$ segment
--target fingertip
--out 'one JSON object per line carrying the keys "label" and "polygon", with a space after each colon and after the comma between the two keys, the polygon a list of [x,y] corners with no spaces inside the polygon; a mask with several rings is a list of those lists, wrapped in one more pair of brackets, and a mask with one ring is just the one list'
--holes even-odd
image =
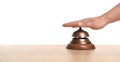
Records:
{"label": "fingertip", "polygon": [[64,26],[62,27],[68,27],[67,23],[66,23],[62,25]]}
{"label": "fingertip", "polygon": [[62,26],[65,27],[64,23]]}

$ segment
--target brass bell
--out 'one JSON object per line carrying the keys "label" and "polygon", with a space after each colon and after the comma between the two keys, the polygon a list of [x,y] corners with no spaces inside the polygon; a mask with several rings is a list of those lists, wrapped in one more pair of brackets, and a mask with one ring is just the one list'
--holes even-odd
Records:
{"label": "brass bell", "polygon": [[86,31],[82,30],[81,26],[79,29],[80,30],[75,31],[72,35],[74,37],[70,43],[71,44],[68,44],[66,48],[68,49],[81,50],[88,50],[95,49],[95,47],[90,41],[87,37],[89,37],[89,35]]}
{"label": "brass bell", "polygon": [[89,37],[89,34],[85,31],[81,29],[81,28],[80,26],[79,30],[75,31],[72,36],[76,38],[81,37],[79,38],[84,38]]}

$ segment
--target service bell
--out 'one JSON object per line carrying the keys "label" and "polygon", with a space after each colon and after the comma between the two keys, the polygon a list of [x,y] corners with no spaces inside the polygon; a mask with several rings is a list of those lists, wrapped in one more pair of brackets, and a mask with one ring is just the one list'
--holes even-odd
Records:
{"label": "service bell", "polygon": [[90,41],[87,37],[89,37],[89,35],[86,31],[82,30],[81,26],[79,29],[80,30],[75,31],[72,35],[73,37],[72,41],[68,44],[66,48],[68,49],[81,50],[88,50],[95,49],[95,47]]}

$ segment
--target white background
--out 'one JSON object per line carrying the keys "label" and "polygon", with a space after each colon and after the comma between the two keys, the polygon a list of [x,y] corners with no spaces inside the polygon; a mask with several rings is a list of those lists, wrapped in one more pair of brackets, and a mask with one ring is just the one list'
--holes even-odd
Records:
{"label": "white background", "polygon": [[[7,44],[13,45],[14,43],[15,45],[22,44],[52,44],[56,45],[61,44],[68,44],[72,38],[71,36],[74,31],[78,29],[79,28],[66,28],[62,27],[62,25],[63,23],[73,21],[82,19],[90,17],[93,17],[101,15],[109,10],[113,7],[120,2],[120,0],[0,0],[0,44],[4,45]],[[97,45],[100,44],[120,44],[120,22],[116,22],[106,26],[106,27],[100,30],[94,30],[87,28],[82,28],[87,31],[89,31],[88,32],[90,36],[89,38],[91,41],[92,42]]]}

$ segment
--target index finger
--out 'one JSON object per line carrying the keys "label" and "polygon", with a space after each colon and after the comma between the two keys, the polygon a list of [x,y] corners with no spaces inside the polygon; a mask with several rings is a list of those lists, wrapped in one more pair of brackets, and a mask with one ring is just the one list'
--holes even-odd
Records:
{"label": "index finger", "polygon": [[80,21],[75,21],[73,22],[69,22],[62,25],[65,27],[80,27],[80,23],[81,25]]}

